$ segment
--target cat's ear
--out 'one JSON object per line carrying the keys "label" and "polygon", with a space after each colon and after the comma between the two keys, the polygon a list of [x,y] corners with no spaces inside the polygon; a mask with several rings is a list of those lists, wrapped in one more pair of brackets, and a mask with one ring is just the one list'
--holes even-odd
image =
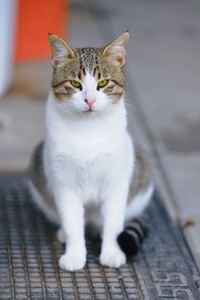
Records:
{"label": "cat's ear", "polygon": [[75,56],[74,52],[62,39],[55,35],[51,34],[48,35],[48,36],[50,48],[51,49],[52,65],[55,67],[60,64],[61,64],[67,59],[72,58]]}
{"label": "cat's ear", "polygon": [[126,54],[125,47],[128,41],[129,37],[129,34],[130,33],[126,32],[122,34],[116,39],[111,43],[107,45],[103,48],[103,56],[111,57],[111,58],[116,60],[116,61],[119,66],[123,66],[125,62],[125,56]]}

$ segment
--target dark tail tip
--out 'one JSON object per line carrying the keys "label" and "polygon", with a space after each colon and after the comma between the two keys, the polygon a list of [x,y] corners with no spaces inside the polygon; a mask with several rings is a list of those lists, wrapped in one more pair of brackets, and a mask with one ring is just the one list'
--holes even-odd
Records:
{"label": "dark tail tip", "polygon": [[120,247],[125,254],[129,256],[133,256],[136,255],[139,249],[139,248],[136,241],[130,234],[125,231],[124,231],[118,236],[117,240],[120,246]]}
{"label": "dark tail tip", "polygon": [[132,256],[136,255],[146,235],[147,235],[148,229],[144,222],[144,221],[136,219],[128,223],[124,230],[120,233],[117,239],[118,243],[119,243],[120,247],[124,253],[128,256]]}

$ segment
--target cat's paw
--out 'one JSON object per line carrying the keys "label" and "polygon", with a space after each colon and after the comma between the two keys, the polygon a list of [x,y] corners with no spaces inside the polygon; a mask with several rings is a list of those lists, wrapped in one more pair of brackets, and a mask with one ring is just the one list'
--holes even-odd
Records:
{"label": "cat's paw", "polygon": [[125,264],[126,262],[126,258],[125,254],[121,251],[121,249],[116,248],[116,249],[105,251],[102,252],[100,256],[100,263],[104,266],[116,268],[118,268]]}
{"label": "cat's paw", "polygon": [[65,237],[63,229],[60,227],[57,231],[56,235],[57,239],[60,243],[65,243]]}
{"label": "cat's paw", "polygon": [[71,272],[76,271],[81,269],[85,266],[86,260],[86,258],[81,256],[76,256],[75,254],[73,255],[65,254],[61,256],[59,260],[59,267],[63,269]]}

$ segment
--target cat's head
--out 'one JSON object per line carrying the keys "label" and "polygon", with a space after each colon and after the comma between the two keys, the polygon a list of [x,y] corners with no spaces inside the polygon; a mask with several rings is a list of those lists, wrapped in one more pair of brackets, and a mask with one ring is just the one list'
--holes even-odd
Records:
{"label": "cat's head", "polygon": [[55,101],[64,105],[67,110],[78,113],[91,114],[101,112],[109,109],[113,109],[120,101],[124,92],[124,80],[123,67],[125,63],[125,47],[129,38],[129,33],[125,32],[111,43],[101,48],[93,48],[89,47],[85,48],[70,48],[62,39],[55,35],[49,34],[49,42],[51,50],[53,71],[52,87],[54,95]]}

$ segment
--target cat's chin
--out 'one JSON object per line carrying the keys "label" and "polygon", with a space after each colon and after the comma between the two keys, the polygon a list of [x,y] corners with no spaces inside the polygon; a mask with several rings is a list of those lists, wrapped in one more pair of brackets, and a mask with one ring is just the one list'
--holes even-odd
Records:
{"label": "cat's chin", "polygon": [[89,110],[84,110],[83,113],[88,114],[98,113],[97,112],[97,111],[93,109],[87,109]]}
{"label": "cat's chin", "polygon": [[99,115],[100,113],[100,112],[92,110],[93,111],[83,111],[82,114],[83,115],[87,118],[93,117]]}
{"label": "cat's chin", "polygon": [[102,112],[102,110],[88,109],[86,110],[75,110],[75,114],[76,112],[77,114],[89,117],[92,116],[99,114],[103,113]]}

